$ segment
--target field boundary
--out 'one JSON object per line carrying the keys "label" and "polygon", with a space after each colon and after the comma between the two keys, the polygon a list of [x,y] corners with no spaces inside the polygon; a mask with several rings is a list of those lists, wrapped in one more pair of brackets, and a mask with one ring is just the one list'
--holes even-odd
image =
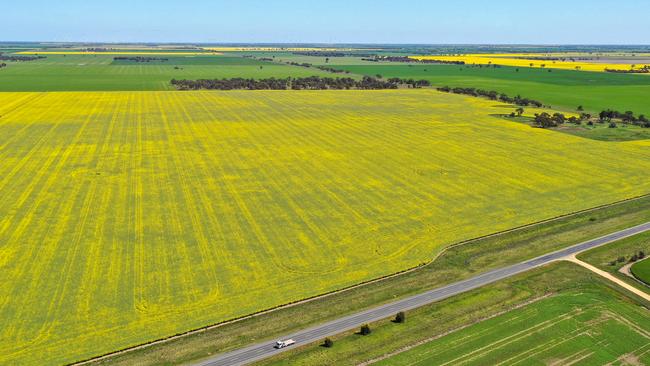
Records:
{"label": "field boundary", "polygon": [[391,274],[366,281],[337,290],[281,305],[244,316],[179,333],[167,337],[136,345],[127,347],[122,349],[86,359],[66,364],[68,366],[75,366],[86,365],[94,362],[103,360],[133,351],[145,349],[152,346],[162,344],[188,336],[198,334],[224,326],[260,316],[279,310],[290,308],[306,303],[325,298],[385,280],[403,275],[431,265],[449,250],[462,246],[470,244],[476,241],[486,239],[556,221],[563,219],[635,201],[650,197],[650,193],[633,197],[602,205],[557,216],[547,219],[527,224],[466,240],[444,247],[430,260],[417,266],[413,267]]}

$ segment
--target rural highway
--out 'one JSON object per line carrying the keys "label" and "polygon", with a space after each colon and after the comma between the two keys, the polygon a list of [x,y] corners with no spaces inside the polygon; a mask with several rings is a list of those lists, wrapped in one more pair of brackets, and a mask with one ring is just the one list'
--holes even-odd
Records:
{"label": "rural highway", "polygon": [[357,328],[364,324],[395,316],[397,312],[410,310],[442,300],[495,282],[576,254],[597,247],[650,230],[650,222],[623,230],[551,253],[507,267],[490,271],[468,279],[397,301],[376,307],[281,337],[280,339],[292,339],[296,341],[295,345],[284,349],[278,350],[274,348],[275,340],[261,343],[227,353],[221,354],[195,364],[199,366],[231,366],[244,365],[276,355],[287,350],[321,340],[327,337]]}

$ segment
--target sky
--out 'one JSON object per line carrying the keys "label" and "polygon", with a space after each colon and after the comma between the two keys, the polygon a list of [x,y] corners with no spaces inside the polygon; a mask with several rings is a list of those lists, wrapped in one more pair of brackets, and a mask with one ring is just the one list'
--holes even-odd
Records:
{"label": "sky", "polygon": [[85,0],[7,0],[2,6],[0,41],[117,42],[234,43],[330,43],[423,44],[650,44],[650,0],[561,0],[546,0],[542,1],[512,0],[317,0],[115,0],[107,1]]}

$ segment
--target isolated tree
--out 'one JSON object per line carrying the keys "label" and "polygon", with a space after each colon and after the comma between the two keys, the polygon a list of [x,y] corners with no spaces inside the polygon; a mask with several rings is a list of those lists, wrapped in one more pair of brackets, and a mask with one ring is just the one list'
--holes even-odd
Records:
{"label": "isolated tree", "polygon": [[365,324],[361,326],[360,330],[360,334],[364,336],[369,335],[371,333],[371,329],[370,329],[369,325]]}
{"label": "isolated tree", "polygon": [[518,116],[522,116],[524,112],[524,109],[520,107],[516,109],[516,112]]}
{"label": "isolated tree", "polygon": [[406,319],[406,316],[404,312],[398,312],[395,318],[395,322],[398,323],[404,323]]}
{"label": "isolated tree", "polygon": [[577,111],[584,111],[584,109],[582,105],[580,105],[577,107]]}
{"label": "isolated tree", "polygon": [[645,252],[643,251],[639,251],[638,256],[639,259],[644,259],[645,257]]}
{"label": "isolated tree", "polygon": [[326,348],[332,348],[334,344],[334,343],[330,338],[326,338],[323,343],[323,346]]}
{"label": "isolated tree", "polygon": [[638,259],[638,255],[636,254],[634,254],[630,259],[629,261],[632,262],[636,262]]}

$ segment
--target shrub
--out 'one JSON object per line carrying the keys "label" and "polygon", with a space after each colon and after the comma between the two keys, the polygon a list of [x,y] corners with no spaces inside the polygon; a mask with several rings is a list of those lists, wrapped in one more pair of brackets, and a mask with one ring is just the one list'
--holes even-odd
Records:
{"label": "shrub", "polygon": [[621,256],[616,260],[620,263],[626,262],[625,261],[625,257]]}
{"label": "shrub", "polygon": [[326,338],[323,343],[323,346],[326,348],[332,348],[334,344],[334,343],[330,338]]}
{"label": "shrub", "polygon": [[644,259],[645,257],[646,256],[644,251],[639,251],[638,256],[639,259]]}
{"label": "shrub", "polygon": [[371,329],[370,329],[369,325],[365,324],[366,325],[361,326],[360,330],[360,334],[364,336],[369,335],[371,333]]}
{"label": "shrub", "polygon": [[398,312],[395,318],[395,322],[398,323],[404,323],[406,319],[405,313],[403,312]]}

